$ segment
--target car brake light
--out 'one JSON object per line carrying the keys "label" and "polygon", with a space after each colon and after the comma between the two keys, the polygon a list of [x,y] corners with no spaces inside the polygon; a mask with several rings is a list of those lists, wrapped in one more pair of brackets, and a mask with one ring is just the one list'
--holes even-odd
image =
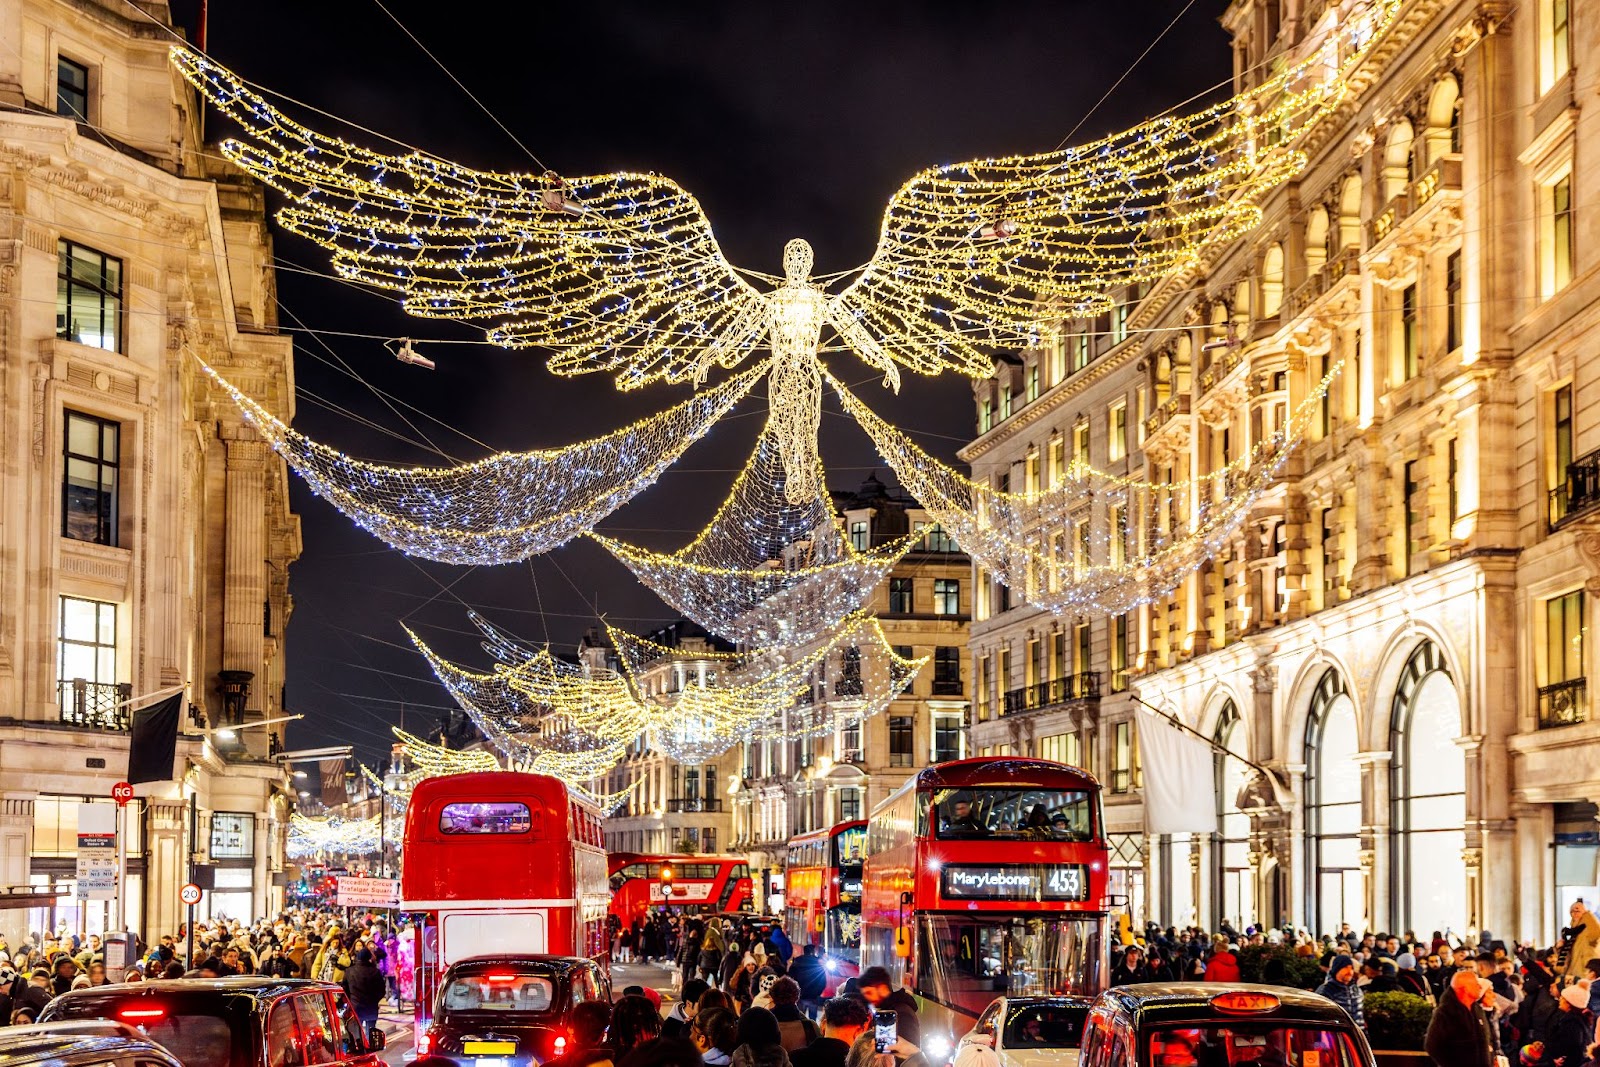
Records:
{"label": "car brake light", "polygon": [[160,1018],[166,1015],[166,1009],[150,1008],[148,1009],[126,1009],[118,1013],[120,1017],[126,1019],[145,1019]]}
{"label": "car brake light", "polygon": [[494,974],[486,974],[485,976],[488,981],[494,983],[499,983],[515,981],[519,976],[514,973],[496,973]]}
{"label": "car brake light", "polygon": [[1218,1011],[1234,1013],[1258,1013],[1276,1010],[1280,1005],[1279,998],[1275,994],[1238,991],[1231,991],[1214,996],[1209,1003]]}
{"label": "car brake light", "polygon": [[416,1042],[416,1052],[418,1056],[425,1056],[430,1053],[433,1042],[433,1036],[431,1032],[425,1031]]}
{"label": "car brake light", "polygon": [[567,1038],[563,1035],[559,1035],[555,1038],[554,1047],[554,1052],[557,1057],[561,1056],[565,1054],[567,1043]]}

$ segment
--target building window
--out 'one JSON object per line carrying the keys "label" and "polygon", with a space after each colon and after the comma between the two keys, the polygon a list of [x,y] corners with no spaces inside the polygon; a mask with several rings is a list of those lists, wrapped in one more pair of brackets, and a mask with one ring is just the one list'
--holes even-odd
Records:
{"label": "building window", "polygon": [[1131,791],[1133,780],[1133,724],[1127,720],[1114,724],[1113,737],[1112,766],[1110,780],[1110,791],[1114,794],[1125,794]]}
{"label": "building window", "polygon": [[890,581],[889,600],[889,611],[893,614],[911,614],[914,609],[914,584],[913,579],[906,577],[892,577]]}
{"label": "building window", "polygon": [[1538,89],[1541,96],[1549,91],[1571,70],[1570,0],[1541,0],[1539,35],[1539,80]]}
{"label": "building window", "polygon": [[1036,361],[1028,364],[1027,379],[1027,399],[1030,403],[1037,400],[1040,394],[1040,368]]}
{"label": "building window", "polygon": [[962,755],[962,723],[960,714],[936,714],[933,719],[933,737],[932,762],[939,763],[960,759]]}
{"label": "building window", "polygon": [[111,603],[61,595],[59,603],[58,646],[58,690],[63,721],[78,725],[113,729],[126,727],[129,710],[120,703],[127,695],[117,683],[118,664],[117,645],[117,605]]}
{"label": "building window", "polygon": [[1568,383],[1554,390],[1552,394],[1549,476],[1550,519],[1553,524],[1565,517],[1571,504],[1570,466],[1573,459],[1574,430],[1573,423],[1572,384]]}
{"label": "building window", "polygon": [[1539,188],[1540,298],[1548,299],[1565,287],[1572,280],[1575,255],[1571,174],[1564,173]]}
{"label": "building window", "polygon": [[254,855],[254,817],[251,813],[228,812],[214,812],[211,817],[211,829],[209,855],[210,860],[234,859],[251,859]]}
{"label": "building window", "polygon": [[1403,288],[1401,296],[1400,332],[1401,381],[1408,381],[1414,378],[1418,371],[1418,319],[1417,286],[1413,284]]}
{"label": "building window", "polygon": [[89,122],[89,68],[59,55],[57,61],[56,100],[56,113],[61,116],[75,119],[81,122]]}
{"label": "building window", "polygon": [[1064,438],[1057,436],[1051,439],[1049,447],[1050,451],[1050,484],[1052,488],[1058,487],[1064,480],[1066,468]]}
{"label": "building window", "polygon": [[1024,461],[1025,471],[1024,484],[1026,493],[1038,493],[1040,489],[1040,457],[1037,451],[1030,451]]}
{"label": "building window", "polygon": [[1076,372],[1085,369],[1090,361],[1090,336],[1086,333],[1081,333],[1072,337],[1072,370]]}
{"label": "building window", "polygon": [[1447,510],[1448,520],[1452,528],[1451,536],[1454,536],[1453,528],[1460,515],[1459,510],[1459,473],[1458,440],[1452,437],[1446,444]]}
{"label": "building window", "polygon": [[924,547],[929,551],[936,552],[952,552],[957,550],[954,541],[936,522],[928,525],[922,530]]}
{"label": "building window", "polygon": [[1124,458],[1128,451],[1127,424],[1127,405],[1125,400],[1116,403],[1110,408],[1109,421],[1108,461],[1116,462]]}
{"label": "building window", "polygon": [[915,754],[914,743],[914,718],[910,716],[891,716],[888,723],[889,733],[889,766],[894,767],[909,767],[914,765]]}
{"label": "building window", "polygon": [[855,821],[862,818],[861,803],[861,793],[858,788],[849,787],[840,789],[838,796],[839,804],[839,821],[844,822]]}
{"label": "building window", "polygon": [[1127,614],[1114,616],[1112,624],[1111,665],[1111,688],[1114,693],[1124,691],[1128,685],[1127,671],[1131,660],[1129,643],[1130,635]]}
{"label": "building window", "polygon": [[1089,521],[1085,520],[1075,524],[1075,546],[1074,571],[1075,577],[1082,579],[1086,574],[1091,564],[1091,529]]}
{"label": "building window", "polygon": [[934,613],[938,615],[960,615],[960,579],[944,578],[935,578],[934,583]]}
{"label": "building window", "polygon": [[850,525],[850,538],[852,548],[858,551],[866,551],[870,548],[869,537],[869,527],[867,521],[853,521]]}
{"label": "building window", "polygon": [[1091,629],[1089,623],[1081,623],[1076,625],[1075,630],[1076,662],[1076,672],[1080,674],[1089,672],[1091,668]]}
{"label": "building window", "polygon": [[1108,559],[1111,566],[1120,568],[1125,563],[1128,537],[1127,510],[1125,505],[1117,505],[1109,508],[1108,521],[1109,526],[1108,537]]}
{"label": "building window", "polygon": [[63,239],[58,241],[58,279],[56,309],[56,336],[77,343],[110,351],[120,351],[122,296],[122,264],[120,260]]}
{"label": "building window", "polygon": [[1403,561],[1404,573],[1411,574],[1412,556],[1425,546],[1425,538],[1419,540],[1416,529],[1420,516],[1416,503],[1416,497],[1419,490],[1418,471],[1418,461],[1408,461],[1403,465],[1402,484],[1404,526],[1402,531],[1405,557]]}
{"label": "building window", "polygon": [[961,674],[961,648],[957,646],[936,646],[934,652],[933,694],[940,696],[958,695],[963,692]]}
{"label": "building window", "polygon": [[1073,432],[1073,448],[1074,462],[1079,465],[1085,466],[1089,465],[1090,437],[1090,429],[1089,424],[1086,420],[1075,424]]}
{"label": "building window", "polygon": [[1013,395],[1012,388],[1009,382],[1001,383],[999,402],[999,416],[1001,420],[1009,419],[1012,413]]}
{"label": "building window", "polygon": [[977,696],[978,718],[982,721],[987,721],[993,683],[991,665],[993,660],[987,655],[979,657],[978,668],[978,689]]}
{"label": "building window", "polygon": [[1128,338],[1128,324],[1131,311],[1131,303],[1125,302],[1112,305],[1111,312],[1110,330],[1111,336],[1111,345],[1118,345]]}
{"label": "building window", "polygon": [[1461,297],[1461,255],[1458,250],[1447,257],[1445,267],[1446,311],[1446,351],[1454,351],[1461,346],[1463,311]]}
{"label": "building window", "polygon": [[1586,721],[1587,715],[1584,656],[1585,624],[1585,599],[1583,590],[1579,589],[1545,601],[1544,683],[1538,693],[1538,725],[1542,728],[1566,725]]}
{"label": "building window", "polygon": [[843,759],[847,761],[853,761],[862,759],[863,750],[861,730],[862,726],[860,717],[852,717],[846,720],[841,731],[841,747],[843,751]]}
{"label": "building window", "polygon": [[994,416],[994,405],[992,397],[984,397],[980,403],[979,426],[980,432],[987,433],[993,428]]}
{"label": "building window", "polygon": [[119,483],[120,427],[117,423],[70,411],[65,411],[64,479],[62,509],[62,536],[109,546],[117,546]]}

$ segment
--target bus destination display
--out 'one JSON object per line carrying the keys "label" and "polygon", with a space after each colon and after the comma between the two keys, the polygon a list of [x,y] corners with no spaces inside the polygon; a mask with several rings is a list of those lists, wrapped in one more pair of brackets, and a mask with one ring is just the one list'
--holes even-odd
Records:
{"label": "bus destination display", "polygon": [[986,900],[1040,901],[1082,901],[1087,899],[1089,886],[1087,866],[1082,864],[1026,865],[948,866],[941,871],[941,893],[948,898]]}

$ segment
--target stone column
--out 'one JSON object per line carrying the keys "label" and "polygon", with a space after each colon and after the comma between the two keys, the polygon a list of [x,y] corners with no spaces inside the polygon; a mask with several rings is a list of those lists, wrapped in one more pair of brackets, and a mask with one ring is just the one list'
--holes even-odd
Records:
{"label": "stone column", "polygon": [[[226,447],[225,571],[222,669],[261,675],[264,657],[263,607],[267,596],[266,572],[265,485],[268,446],[249,428],[224,426],[221,431]],[[260,694],[252,694],[248,705],[259,703]]]}
{"label": "stone column", "polygon": [[1308,766],[1302,763],[1284,763],[1282,769],[1287,778],[1291,801],[1288,813],[1286,831],[1280,838],[1279,862],[1285,868],[1283,909],[1291,916],[1299,916],[1299,922],[1310,928],[1314,927],[1316,917],[1307,912],[1307,884],[1314,874],[1306,869],[1305,779]]}
{"label": "stone column", "polygon": [[1399,923],[1397,903],[1391,899],[1391,881],[1396,859],[1389,848],[1391,821],[1391,787],[1390,770],[1393,754],[1387,750],[1357,753],[1357,761],[1362,766],[1363,785],[1362,866],[1367,875],[1368,921],[1377,929],[1394,929]]}

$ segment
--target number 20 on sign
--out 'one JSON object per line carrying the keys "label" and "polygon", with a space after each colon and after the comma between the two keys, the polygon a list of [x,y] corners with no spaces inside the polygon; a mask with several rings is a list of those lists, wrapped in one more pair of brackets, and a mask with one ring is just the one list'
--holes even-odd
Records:
{"label": "number 20 on sign", "polygon": [[201,898],[202,892],[199,886],[192,883],[188,883],[183,886],[180,891],[180,900],[183,904],[192,906],[199,903]]}

